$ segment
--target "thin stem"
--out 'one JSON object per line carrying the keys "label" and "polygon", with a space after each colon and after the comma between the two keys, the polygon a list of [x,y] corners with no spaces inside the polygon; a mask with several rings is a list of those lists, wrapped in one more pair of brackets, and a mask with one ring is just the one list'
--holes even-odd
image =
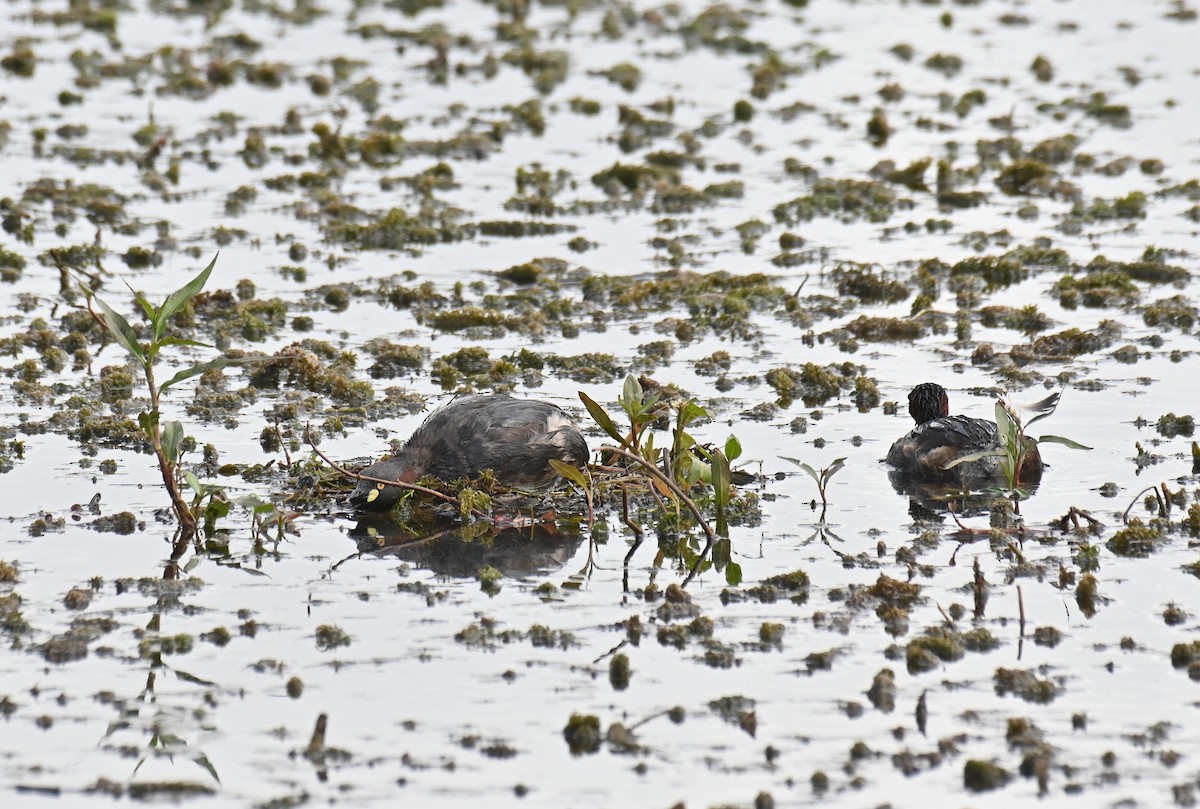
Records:
{"label": "thin stem", "polygon": [[1130,511],[1132,510],[1142,496],[1148,492],[1153,491],[1157,494],[1157,485],[1151,485],[1134,496],[1134,497],[1127,508],[1122,515],[1122,522],[1127,524]]}
{"label": "thin stem", "polygon": [[[306,429],[305,440],[317,455],[329,466],[338,473],[356,480],[395,486],[420,492],[442,500],[461,509],[461,504],[458,498],[448,495],[436,490],[417,484],[379,478],[351,472],[331,459],[317,447]],[[477,509],[472,507],[470,513],[480,519],[489,520],[489,515]]]}
{"label": "thin stem", "polygon": [[155,379],[152,359],[148,358],[143,364],[143,368],[150,396],[151,412],[155,416],[149,437],[156,456],[162,477],[172,503],[173,508],[180,523],[181,533],[180,542],[188,541],[197,535],[197,522],[194,513],[184,499],[180,486],[175,462],[167,457],[162,442],[160,400],[160,392]]}
{"label": "thin stem", "polygon": [[680,586],[685,588],[698,572],[701,565],[711,550],[716,541],[716,536],[692,499],[672,480],[661,472],[656,465],[648,461],[639,455],[611,446],[601,447],[601,452],[610,452],[637,464],[647,471],[650,475],[664,485],[681,501],[685,504],[705,533],[707,538],[706,546],[701,552],[691,570]]}

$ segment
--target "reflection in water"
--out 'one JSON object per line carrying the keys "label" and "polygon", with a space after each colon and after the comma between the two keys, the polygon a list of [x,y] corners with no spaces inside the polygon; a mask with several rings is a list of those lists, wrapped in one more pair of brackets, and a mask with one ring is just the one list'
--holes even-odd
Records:
{"label": "reflection in water", "polygon": [[[999,488],[993,489],[964,491],[960,486],[947,483],[915,481],[898,470],[889,468],[888,478],[895,491],[910,498],[909,514],[917,521],[942,521],[946,512],[952,512],[960,517],[988,514],[998,498],[1005,496]],[[1028,497],[1032,497],[1039,487],[1039,481],[1022,487]]]}
{"label": "reflection in water", "polygon": [[450,521],[429,532],[418,534],[403,526],[386,514],[372,515],[363,514],[349,534],[358,546],[358,553],[342,561],[338,565],[365,554],[394,557],[444,576],[473,579],[485,565],[496,568],[506,576],[516,578],[545,574],[560,570],[571,558],[582,543],[581,533],[560,533],[552,521],[517,528],[493,526],[481,535],[478,524],[465,525]]}

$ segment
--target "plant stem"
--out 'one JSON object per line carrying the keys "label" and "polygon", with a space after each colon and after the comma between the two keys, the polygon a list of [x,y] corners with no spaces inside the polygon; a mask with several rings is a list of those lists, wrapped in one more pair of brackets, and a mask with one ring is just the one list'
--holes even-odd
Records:
{"label": "plant stem", "polygon": [[600,451],[613,453],[639,465],[653,477],[671,490],[671,492],[685,504],[705,533],[707,538],[707,542],[689,573],[680,585],[685,589],[698,572],[701,565],[716,542],[716,536],[694,502],[675,482],[661,472],[656,465],[648,461],[640,455],[610,446],[603,446]]}
{"label": "plant stem", "polygon": [[197,523],[194,513],[183,497],[176,471],[176,463],[168,458],[162,445],[161,430],[160,392],[156,383],[153,370],[153,358],[151,357],[143,365],[150,396],[151,412],[155,417],[153,421],[154,427],[149,437],[156,456],[164,484],[167,490],[180,525],[181,533],[180,541],[188,541],[195,537]]}
{"label": "plant stem", "polygon": [[[384,479],[352,472],[335,462],[319,449],[310,435],[306,426],[305,435],[305,440],[313,451],[331,468],[338,473],[356,480],[377,483],[381,483],[422,493],[440,499],[461,509],[460,499],[418,484]],[[483,521],[491,521],[491,516],[471,506],[469,510],[472,515]]]}

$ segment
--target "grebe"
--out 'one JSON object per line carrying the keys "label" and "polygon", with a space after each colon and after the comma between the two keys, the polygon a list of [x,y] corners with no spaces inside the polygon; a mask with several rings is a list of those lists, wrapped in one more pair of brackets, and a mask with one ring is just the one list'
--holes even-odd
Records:
{"label": "grebe", "polygon": [[[914,481],[955,483],[960,484],[1004,479],[1000,456],[988,456],[963,463],[949,469],[943,468],[961,456],[1000,448],[999,430],[995,422],[958,415],[949,415],[949,401],[945,389],[934,383],[923,383],[914,387],[909,394],[909,411],[916,423],[914,429],[894,443],[888,453],[886,461],[898,469],[901,474]],[[1039,478],[1043,470],[1043,463],[1035,443],[1026,453],[1017,477],[1018,481],[1033,482]]]}
{"label": "grebe", "polygon": [[[474,477],[489,469],[500,482],[518,489],[539,490],[549,488],[559,476],[548,462],[556,459],[581,469],[590,457],[586,441],[569,415],[558,406],[544,401],[516,399],[502,394],[463,397],[455,400],[432,413],[396,453],[361,470],[366,476],[410,483],[427,476],[447,480]],[[348,498],[351,505],[386,510],[397,502],[404,488],[362,480]]]}

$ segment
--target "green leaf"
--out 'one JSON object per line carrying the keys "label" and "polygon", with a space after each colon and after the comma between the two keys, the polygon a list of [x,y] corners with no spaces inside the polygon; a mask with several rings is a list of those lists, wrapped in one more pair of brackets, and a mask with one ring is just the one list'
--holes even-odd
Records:
{"label": "green leaf", "polygon": [[821,478],[817,471],[813,469],[810,465],[797,459],[784,456],[779,456],[781,459],[789,461],[803,469],[819,486],[821,482]]}
{"label": "green leaf", "polygon": [[214,524],[216,520],[226,517],[230,511],[231,507],[230,502],[222,498],[210,498],[205,509],[205,520]]}
{"label": "green leaf", "polygon": [[161,441],[164,453],[168,461],[173,465],[178,462],[180,451],[180,447],[183,437],[183,428],[181,423],[177,421],[166,422],[162,429]]}
{"label": "green leaf", "polygon": [[643,401],[644,392],[640,382],[635,375],[629,374],[624,381],[623,392],[620,401],[623,408],[631,418],[641,413]]}
{"label": "green leaf", "polygon": [[193,758],[194,762],[207,770],[214,780],[221,784],[220,779],[215,768],[210,761],[207,756],[203,754],[199,754]]}
{"label": "green leaf", "polygon": [[716,541],[712,547],[711,558],[713,567],[719,571],[724,569],[731,562],[732,548],[731,539],[723,538]]}
{"label": "green leaf", "polygon": [[1061,398],[1062,392],[1054,392],[1044,399],[1024,406],[1028,410],[1036,414],[1030,419],[1023,425],[1027,428],[1037,421],[1050,416],[1055,412]]}
{"label": "green leaf", "polygon": [[185,481],[189,488],[199,496],[203,497],[207,494],[209,488],[206,484],[202,483],[194,473],[190,471],[184,471],[184,477]]}
{"label": "green leaf", "polygon": [[153,305],[143,295],[132,288],[126,280],[122,279],[145,314],[146,318],[152,322],[154,317],[155,309]]}
{"label": "green leaf", "polygon": [[995,448],[965,455],[959,457],[942,467],[944,469],[951,469],[961,464],[982,459],[988,457],[993,457],[1008,458],[1009,456],[1005,450],[999,448]]}
{"label": "green leaf", "polygon": [[586,478],[583,471],[572,465],[557,459],[550,459],[549,464],[558,474],[586,491],[588,487]]}
{"label": "green leaf", "polygon": [[1061,436],[1049,435],[1045,435],[1037,439],[1038,443],[1051,443],[1063,445],[1073,449],[1091,450],[1092,448]]}
{"label": "green leaf", "polygon": [[212,348],[212,345],[205,343],[177,337],[171,336],[164,338],[158,342],[159,347],[168,346],[180,346],[204,348]]}
{"label": "green leaf", "polygon": [[156,411],[145,411],[138,414],[138,422],[147,438],[151,440],[154,434],[154,431],[159,421],[159,413]]}
{"label": "green leaf", "polygon": [[1019,427],[1013,417],[999,400],[995,405],[995,418],[998,429],[998,436],[1002,446],[1007,446],[1016,447],[1016,437],[1019,431]]}
{"label": "green leaf", "polygon": [[821,475],[821,480],[825,483],[844,467],[846,458],[837,458],[829,467],[822,470]]}
{"label": "green leaf", "polygon": [[687,426],[699,418],[706,418],[711,419],[709,411],[694,401],[690,400],[681,406],[678,421],[681,426]]}
{"label": "green leaf", "polygon": [[219,252],[204,270],[178,290],[172,293],[156,311],[153,320],[155,341],[161,340],[167,324],[174,315],[193,297],[203,288],[215,266]]}
{"label": "green leaf", "polygon": [[581,391],[579,396],[592,419],[611,437],[615,440],[624,448],[628,449],[628,444],[617,428],[611,418],[601,406]]}
{"label": "green leaf", "polygon": [[[171,669],[178,679],[185,682],[206,687],[217,687],[218,683],[201,678],[179,669]],[[164,741],[168,740],[164,736]]]}
{"label": "green leaf", "polygon": [[170,387],[180,382],[211,370],[218,370],[231,364],[235,360],[225,357],[219,357],[212,360],[194,365],[188,368],[181,370],[159,387],[160,394],[164,392]]}
{"label": "green leaf", "polygon": [[730,501],[731,485],[731,475],[728,461],[719,449],[704,453],[709,457],[714,491],[714,495],[718,509],[724,509]]}
{"label": "green leaf", "polygon": [[673,443],[673,451],[677,453],[681,453],[686,451],[697,444],[694,438],[688,433],[677,428],[673,433],[674,442]]}
{"label": "green leaf", "polygon": [[732,462],[742,455],[743,448],[740,442],[735,436],[731,435],[726,441],[724,451],[728,462]]}
{"label": "green leaf", "polygon": [[138,341],[136,334],[129,323],[124,317],[114,310],[98,296],[93,293],[89,292],[90,297],[97,303],[101,310],[101,317],[107,330],[119,344],[144,365],[147,359],[145,350]]}
{"label": "green leaf", "polygon": [[731,561],[727,566],[725,571],[726,582],[731,586],[739,586],[743,580],[743,575],[741,565]]}

